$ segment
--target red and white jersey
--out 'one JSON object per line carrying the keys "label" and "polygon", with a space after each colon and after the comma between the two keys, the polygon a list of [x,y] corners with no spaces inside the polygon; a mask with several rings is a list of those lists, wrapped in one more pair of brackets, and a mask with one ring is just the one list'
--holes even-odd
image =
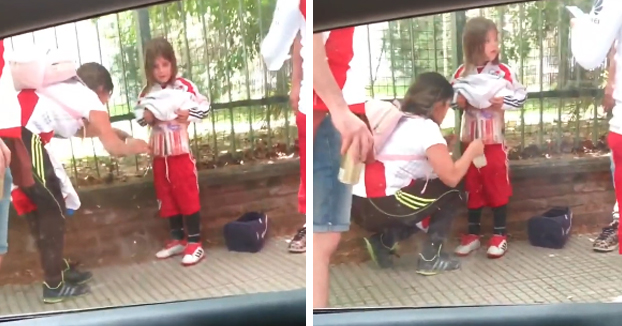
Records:
{"label": "red and white jersey", "polygon": [[377,161],[366,166],[362,173],[359,183],[353,186],[353,194],[360,197],[374,198],[394,195],[397,191],[409,185],[416,179],[433,179],[438,178],[428,161],[426,152],[429,147],[439,144],[447,144],[443,136],[439,125],[430,119],[416,118],[403,118],[393,132],[379,153]]}
{"label": "red and white jersey", "polygon": [[[369,71],[367,65],[367,45],[368,47],[367,31],[365,26],[338,29],[322,33],[324,39],[328,64],[333,75],[343,94],[345,101],[349,105],[352,112],[360,114],[365,114],[365,103],[367,97],[365,88],[367,84]],[[324,111],[329,111],[326,105],[314,91],[313,106],[313,110]]]}
{"label": "red and white jersey", "polygon": [[[468,99],[471,98],[471,105],[478,107],[480,103],[485,103],[493,97],[502,96],[504,100],[501,110],[513,110],[520,109],[524,104],[527,98],[527,92],[525,88],[518,80],[516,75],[510,67],[502,63],[498,64],[489,63],[484,66],[474,68],[474,71],[464,72],[465,67],[462,65],[456,70],[451,81],[455,89],[469,90],[469,96],[464,96]],[[505,142],[504,135],[505,122],[504,119],[504,112],[482,109],[474,109],[465,111],[463,115],[461,133],[461,140],[464,142],[469,142],[477,138],[481,138],[485,144],[496,144]],[[487,74],[497,77],[503,78],[507,83],[506,89],[500,90],[496,89],[498,85],[504,85],[503,83],[499,84],[491,80],[480,78],[474,81],[478,83],[468,81],[469,76]],[[495,95],[488,89],[478,89],[476,88],[487,87],[495,88],[494,93],[502,95]],[[476,99],[471,97],[479,94],[488,98]],[[458,85],[460,81],[464,81],[464,85]]]}
{"label": "red and white jersey", "polygon": [[276,71],[280,70],[284,62],[289,58],[289,54],[297,34],[300,33],[301,37],[301,55],[303,63],[301,86],[299,104],[299,112],[306,114],[309,101],[308,97],[311,91],[309,82],[305,80],[305,70],[310,72],[310,68],[305,63],[307,39],[306,30],[306,0],[278,0],[275,9],[272,22],[268,32],[261,45],[261,53],[268,69],[272,71]]}
{"label": "red and white jersey", "polygon": [[[88,120],[91,111],[100,111],[107,112],[106,108],[97,95],[79,80],[73,80],[55,84],[36,90],[24,90],[17,92],[12,84],[10,72],[7,71],[8,67],[1,59],[2,73],[0,77],[0,95],[3,100],[2,117],[0,121],[0,137],[21,138],[21,128],[24,127],[33,133],[41,136],[46,143],[54,135],[64,138],[73,137],[83,125],[84,120]],[[5,50],[1,46],[0,51]]]}
{"label": "red and white jersey", "polygon": [[[174,120],[168,121],[159,121],[156,125],[152,126],[150,138],[150,145],[155,156],[169,156],[180,155],[190,153],[190,139],[188,131],[188,124],[180,123]],[[210,108],[209,100],[199,92],[195,84],[185,78],[177,77],[174,82],[164,85],[156,84],[148,90],[146,88],[140,95],[138,101],[139,105],[143,98],[165,89],[174,90],[182,90],[191,94],[194,102],[198,104],[197,106],[189,109],[189,121],[200,121],[206,116]],[[144,119],[144,106],[137,105],[135,112],[138,123],[143,126],[148,125]]]}

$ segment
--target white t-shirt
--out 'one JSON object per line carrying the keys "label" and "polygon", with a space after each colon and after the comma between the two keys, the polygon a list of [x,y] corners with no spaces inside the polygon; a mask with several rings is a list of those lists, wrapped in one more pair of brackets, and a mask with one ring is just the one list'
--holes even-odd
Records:
{"label": "white t-shirt", "polygon": [[[438,177],[434,172],[427,159],[426,152],[429,147],[439,144],[447,145],[441,131],[440,126],[430,119],[414,118],[404,118],[395,129],[377,156],[382,158],[371,164],[366,165],[358,184],[353,187],[353,194],[360,197],[374,198],[394,195],[397,191],[409,185],[415,179],[434,179]],[[406,156],[414,158],[409,160],[403,160]]]}
{"label": "white t-shirt", "polygon": [[52,132],[57,136],[63,138],[69,138],[74,136],[83,125],[83,119],[89,120],[90,111],[100,111],[107,112],[105,106],[101,102],[96,93],[81,83],[77,82],[65,82],[52,85],[40,90],[34,91],[23,91],[18,94],[18,99],[22,112],[22,117],[28,116],[28,112],[32,112],[25,126],[28,130],[35,134],[39,134]]}

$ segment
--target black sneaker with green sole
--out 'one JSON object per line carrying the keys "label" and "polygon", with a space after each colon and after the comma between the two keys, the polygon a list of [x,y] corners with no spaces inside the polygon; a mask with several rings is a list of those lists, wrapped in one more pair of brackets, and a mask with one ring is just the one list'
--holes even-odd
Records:
{"label": "black sneaker with green sole", "polygon": [[430,276],[438,274],[447,271],[451,271],[459,269],[461,266],[461,262],[455,257],[445,252],[442,252],[442,246],[439,246],[436,254],[429,258],[426,258],[421,252],[419,255],[419,259],[417,265],[416,273],[426,276]]}
{"label": "black sneaker with green sole", "polygon": [[66,268],[63,272],[63,278],[67,283],[76,284],[84,284],[88,282],[93,278],[93,274],[88,271],[79,271],[76,264],[71,264],[70,260],[65,259],[64,260]]}
{"label": "black sneaker with green sole", "polygon": [[389,268],[393,266],[392,256],[396,255],[396,252],[398,247],[398,243],[392,243],[390,248],[382,242],[382,233],[377,233],[368,238],[363,238],[368,252],[371,258],[378,267],[383,268]]}
{"label": "black sneaker with green sole", "polygon": [[62,302],[66,300],[82,296],[90,293],[90,289],[88,285],[84,284],[73,284],[66,282],[62,282],[55,287],[50,287],[45,281],[43,284],[43,302],[47,304],[53,304]]}

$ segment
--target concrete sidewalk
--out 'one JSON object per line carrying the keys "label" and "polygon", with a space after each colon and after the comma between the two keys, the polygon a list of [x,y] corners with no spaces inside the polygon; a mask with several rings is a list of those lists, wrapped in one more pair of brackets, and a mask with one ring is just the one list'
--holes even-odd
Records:
{"label": "concrete sidewalk", "polygon": [[226,296],[230,295],[298,289],[306,286],[305,254],[297,255],[288,253],[286,240],[277,238],[269,240],[262,252],[255,254],[245,254],[228,252],[225,248],[208,249],[206,259],[199,265],[185,268],[180,265],[180,259],[172,259],[128,266],[104,268],[93,270],[94,280],[90,284],[94,293],[58,304],[48,305],[41,303],[41,283],[23,286],[8,285],[0,287],[0,316],[60,310],[67,310],[130,305]]}
{"label": "concrete sidewalk", "polygon": [[524,241],[510,241],[510,249],[505,257],[497,260],[487,259],[483,248],[463,260],[463,266],[461,270],[430,277],[414,274],[416,255],[405,255],[399,259],[394,269],[380,270],[371,263],[338,265],[332,268],[331,305],[339,307],[364,306],[429,306],[521,304],[575,302],[611,302],[614,297],[622,296],[622,258],[616,251],[606,254],[592,252],[592,236],[574,236],[563,250],[550,250],[533,247]]}

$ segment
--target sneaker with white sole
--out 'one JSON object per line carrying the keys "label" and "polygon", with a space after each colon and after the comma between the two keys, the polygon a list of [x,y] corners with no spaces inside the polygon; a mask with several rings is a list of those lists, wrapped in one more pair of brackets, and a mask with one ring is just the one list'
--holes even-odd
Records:
{"label": "sneaker with white sole", "polygon": [[184,255],[182,259],[182,266],[190,266],[194,265],[198,263],[205,258],[205,252],[200,243],[188,243],[184,251]]}
{"label": "sneaker with white sole", "polygon": [[187,244],[185,240],[171,240],[166,243],[165,247],[156,253],[156,257],[159,259],[165,259],[182,254],[186,248]]}
{"label": "sneaker with white sole", "polygon": [[488,258],[495,259],[504,256],[508,249],[507,236],[499,235],[493,235],[489,242],[489,247],[487,253]]}
{"label": "sneaker with white sole", "polygon": [[472,252],[480,248],[481,246],[480,236],[475,234],[467,234],[461,236],[461,241],[459,246],[455,249],[454,253],[458,256],[468,256]]}

